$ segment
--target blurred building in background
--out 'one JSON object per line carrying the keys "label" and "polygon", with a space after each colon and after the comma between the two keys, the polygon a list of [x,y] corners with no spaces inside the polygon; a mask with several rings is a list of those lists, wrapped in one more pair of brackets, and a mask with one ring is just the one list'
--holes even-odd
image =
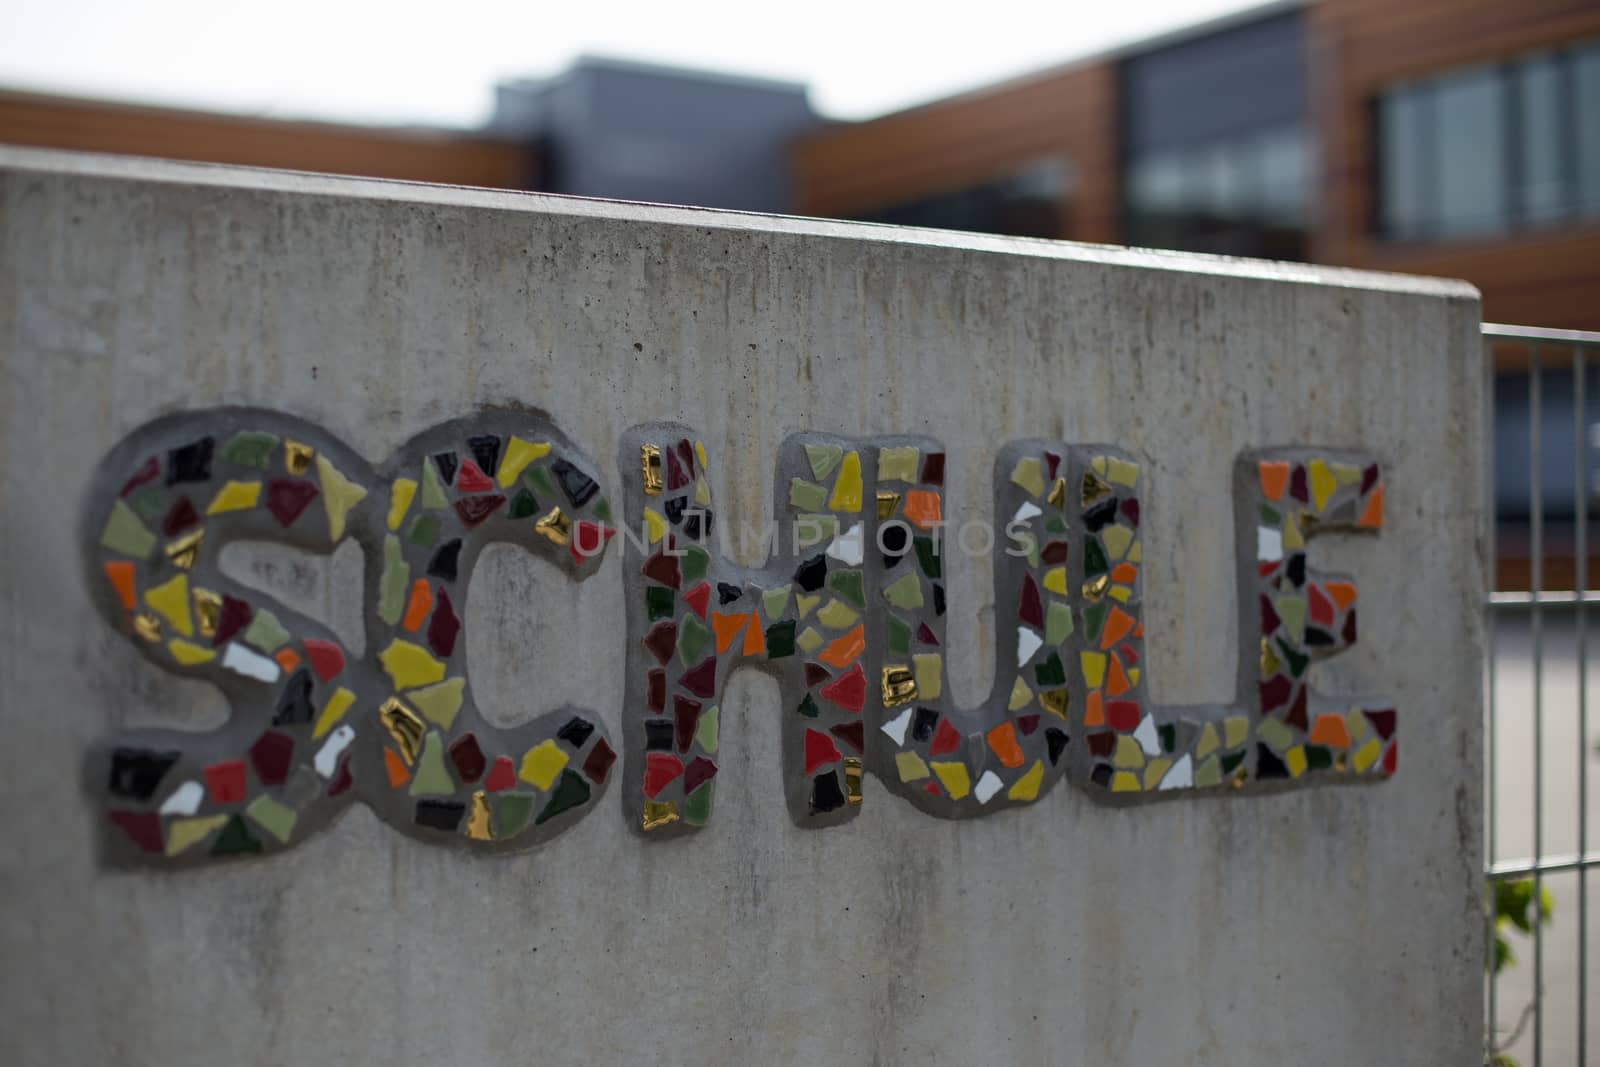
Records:
{"label": "blurred building in background", "polygon": [[[584,58],[556,77],[501,84],[490,126],[474,132],[371,128],[277,121],[0,92],[0,142],[762,211],[1272,258],[1466,278],[1481,288],[1489,321],[1600,330],[1600,3],[1582,0],[1289,0],[867,122],[827,123],[811,112],[803,85]],[[1496,392],[1502,585],[1527,583],[1518,534],[1529,513],[1527,462],[1533,442],[1526,348],[1504,352]],[[1556,552],[1580,502],[1574,483],[1575,419],[1544,419],[1538,429],[1550,541]],[[1548,404],[1570,403],[1576,386],[1569,369],[1551,368],[1539,379]],[[1586,385],[1584,424],[1600,430],[1600,388]],[[1552,585],[1570,575],[1570,554],[1546,569]]]}

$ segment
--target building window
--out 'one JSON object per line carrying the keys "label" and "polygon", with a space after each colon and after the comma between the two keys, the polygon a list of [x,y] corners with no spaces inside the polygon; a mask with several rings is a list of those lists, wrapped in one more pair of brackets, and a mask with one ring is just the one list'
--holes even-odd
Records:
{"label": "building window", "polygon": [[1049,159],[1034,162],[1000,178],[930,197],[895,204],[859,216],[862,221],[1027,237],[1060,238],[1068,231],[1067,203],[1072,181],[1071,169],[1063,159]]}
{"label": "building window", "polygon": [[1394,241],[1441,240],[1487,236],[1584,217],[1600,217],[1600,45],[1599,41],[1568,49],[1541,52],[1506,63],[1465,69],[1389,89],[1376,100],[1378,232]]}

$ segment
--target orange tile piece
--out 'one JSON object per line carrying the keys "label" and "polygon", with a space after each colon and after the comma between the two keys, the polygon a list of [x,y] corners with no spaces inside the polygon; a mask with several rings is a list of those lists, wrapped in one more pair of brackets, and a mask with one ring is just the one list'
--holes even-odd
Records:
{"label": "orange tile piece", "polygon": [[104,569],[108,579],[118,594],[125,608],[131,611],[136,607],[136,600],[134,583],[135,569],[131,562],[122,561],[104,562]]}
{"label": "orange tile piece", "polygon": [[1133,637],[1141,638],[1144,636],[1142,622],[1135,627]]}
{"label": "orange tile piece", "polygon": [[1366,506],[1359,520],[1358,525],[1364,528],[1378,528],[1382,526],[1383,520],[1383,502],[1384,488],[1381,484],[1373,488]]}
{"label": "orange tile piece", "polygon": [[1334,600],[1341,612],[1346,611],[1355,602],[1357,595],[1354,583],[1342,581],[1330,581],[1324,583],[1323,588]]}
{"label": "orange tile piece", "polygon": [[1114,698],[1123,695],[1131,688],[1131,684],[1118,657],[1113,656],[1108,658],[1108,674],[1105,689],[1107,695]]}
{"label": "orange tile piece", "polygon": [[1288,462],[1271,462],[1263,461],[1258,463],[1260,481],[1264,494],[1271,500],[1275,501],[1281,499],[1286,489],[1291,468]]}
{"label": "orange tile piece", "polygon": [[819,660],[836,668],[844,668],[856,660],[865,649],[864,625],[860,622],[848,632],[830,643],[820,651]]}
{"label": "orange tile piece", "polygon": [[285,647],[274,654],[273,658],[285,673],[292,673],[301,660],[299,655],[291,648]]}
{"label": "orange tile piece", "polygon": [[1113,606],[1102,628],[1100,647],[1103,650],[1109,649],[1123,640],[1135,627],[1135,621],[1132,616],[1117,606]]}
{"label": "orange tile piece", "polygon": [[407,607],[401,623],[407,631],[415,632],[427,618],[433,607],[433,597],[428,581],[422,577],[414,582]]}
{"label": "orange tile piece", "polygon": [[1111,572],[1111,581],[1122,584],[1130,584],[1136,580],[1137,574],[1137,566],[1131,563],[1124,562],[1117,565]]}
{"label": "orange tile piece", "polygon": [[1084,722],[1085,726],[1101,726],[1105,725],[1102,694],[1098,688],[1088,693],[1085,706],[1085,717]]}
{"label": "orange tile piece", "polygon": [[745,632],[745,637],[742,649],[743,656],[756,656],[766,653],[764,631],[759,622],[759,618],[752,614],[751,620]]}
{"label": "orange tile piece", "polygon": [[386,747],[384,750],[385,762],[390,788],[398,788],[406,784],[410,778],[410,772],[401,758],[395,751]]}
{"label": "orange tile piece", "polygon": [[1010,722],[1005,722],[987,732],[988,743],[1003,765],[1009,768],[1020,767],[1024,761],[1024,753],[1017,740],[1014,725]]}
{"label": "orange tile piece", "polygon": [[1349,749],[1351,742],[1344,717],[1336,713],[1317,715],[1309,736],[1311,743],[1339,749]]}
{"label": "orange tile piece", "polygon": [[716,639],[716,647],[719,655],[726,652],[750,618],[750,613],[723,614],[712,610],[711,620]]}
{"label": "orange tile piece", "polygon": [[908,519],[915,525],[925,529],[931,528],[941,521],[941,506],[939,493],[923,490],[908,490],[904,496],[904,511]]}

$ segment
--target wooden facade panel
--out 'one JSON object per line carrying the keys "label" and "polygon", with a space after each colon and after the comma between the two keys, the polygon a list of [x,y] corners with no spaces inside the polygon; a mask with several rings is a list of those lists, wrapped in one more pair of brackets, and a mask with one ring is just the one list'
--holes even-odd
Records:
{"label": "wooden facade panel", "polygon": [[27,146],[323,172],[381,178],[514,189],[535,187],[537,157],[531,147],[467,135],[266,120],[170,109],[146,108],[20,93],[0,93],[0,143]]}

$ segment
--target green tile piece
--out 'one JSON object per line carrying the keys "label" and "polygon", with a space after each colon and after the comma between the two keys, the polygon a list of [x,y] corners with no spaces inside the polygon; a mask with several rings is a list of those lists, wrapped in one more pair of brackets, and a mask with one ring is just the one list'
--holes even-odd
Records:
{"label": "green tile piece", "polygon": [[826,503],[826,490],[821,485],[798,478],[793,478],[790,485],[789,502],[792,506],[802,511],[819,512],[824,510]]}
{"label": "green tile piece", "polygon": [[532,517],[538,513],[538,502],[534,494],[525,487],[520,487],[510,502],[509,516],[514,519],[518,519]]}
{"label": "green tile piece", "polygon": [[814,478],[819,482],[828,477],[839,463],[843,453],[842,447],[838,445],[818,445],[806,444],[805,450]]}
{"label": "green tile piece", "polygon": [[281,843],[287,843],[292,833],[297,817],[295,810],[282,803],[269,794],[260,794],[246,809],[246,814]]}
{"label": "green tile piece", "polygon": [[411,796],[452,796],[456,790],[456,784],[445,764],[444,744],[438,731],[428,731],[422,751],[418,759],[409,790]]}
{"label": "green tile piece", "polygon": [[1281,635],[1275,639],[1275,643],[1286,662],[1293,677],[1300,678],[1309,664],[1310,654],[1300,652],[1290,645]]}
{"label": "green tile piece", "polygon": [[[828,585],[830,589],[859,608],[866,607],[862,571],[855,569],[831,571],[828,576]],[[915,582],[915,575],[906,575]]]}
{"label": "green tile piece", "polygon": [[675,614],[676,593],[669,587],[652,585],[646,589],[646,594],[648,618],[652,621],[670,618]]}
{"label": "green tile piece", "polygon": [[809,718],[817,718],[819,714],[819,710],[817,704],[808,692],[803,698],[796,710],[801,716]]}
{"label": "green tile piece", "polygon": [[911,627],[897,617],[891,615],[886,617],[886,638],[888,650],[891,654],[906,655],[910,653]]}
{"label": "green tile piece", "polygon": [[1046,620],[1046,642],[1053,646],[1059,646],[1073,631],[1073,618],[1070,606],[1066,602],[1053,600],[1048,601]]}
{"label": "green tile piece", "polygon": [[1158,733],[1163,753],[1174,753],[1176,740],[1176,729],[1174,724],[1169,723],[1158,726]]}
{"label": "green tile piece", "polygon": [[1085,537],[1084,568],[1085,579],[1091,579],[1107,572],[1109,568],[1107,559],[1099,538],[1094,536]]}
{"label": "green tile piece", "polygon": [[914,542],[916,554],[922,571],[930,579],[937,580],[942,577],[942,561],[932,538],[922,537],[915,537]]}
{"label": "green tile piece", "polygon": [[678,626],[677,639],[677,648],[681,659],[685,667],[691,667],[699,661],[711,636],[709,629],[699,619],[693,612],[684,614]]}
{"label": "green tile piece", "polygon": [[255,467],[264,470],[268,468],[272,453],[279,439],[274,435],[255,431],[241,431],[228,440],[220,453],[224,460],[236,464]]}
{"label": "green tile piece", "polygon": [[242,815],[234,814],[215,841],[211,849],[211,855],[233,855],[251,853],[259,853],[263,851],[263,844],[245,822]]}
{"label": "green tile piece", "polygon": [[535,820],[536,826],[565,812],[581,806],[589,800],[591,793],[590,785],[581,775],[570,769],[565,769],[548,802]]}
{"label": "green tile piece", "polygon": [[696,726],[694,737],[695,743],[705,752],[714,754],[718,748],[719,718],[720,714],[719,707],[714,705],[705,711],[701,716]]}
{"label": "green tile piece", "polygon": [[838,518],[831,514],[803,514],[796,517],[796,546],[802,549],[831,541],[838,533]]}
{"label": "green tile piece", "polygon": [[595,502],[592,507],[592,514],[597,521],[604,522],[608,522],[612,521],[612,513],[608,498],[601,496]]}
{"label": "green tile piece", "polygon": [[1056,687],[1066,684],[1065,668],[1057,652],[1051,652],[1047,660],[1035,667],[1037,685],[1043,688]]}
{"label": "green tile piece", "polygon": [[143,524],[131,508],[119,498],[114,503],[100,541],[101,545],[120,554],[142,560],[148,557],[156,545],[156,537]]}
{"label": "green tile piece", "polygon": [[684,822],[693,825],[704,825],[708,820],[711,810],[713,781],[705,781],[684,799],[683,818]]}
{"label": "green tile piece", "polygon": [[884,597],[893,606],[906,610],[912,610],[922,607],[924,603],[920,581],[915,573],[908,572],[884,589]]}
{"label": "green tile piece", "polygon": [[506,839],[515,836],[525,828],[529,820],[537,794],[525,791],[509,791],[498,795],[494,822],[497,838]]}
{"label": "green tile piece", "polygon": [[420,491],[420,503],[422,508],[443,508],[449,505],[435,465],[430,459],[424,458],[422,465],[422,473]]}
{"label": "green tile piece", "polygon": [[243,635],[246,642],[265,652],[271,653],[281,647],[290,640],[290,635],[270,610],[257,607],[251,622]]}
{"label": "green tile piece", "polygon": [[1084,628],[1084,639],[1092,644],[1098,641],[1110,605],[1103,601],[1086,606],[1083,610]]}
{"label": "green tile piece", "polygon": [[1053,533],[1068,533],[1068,528],[1066,521],[1059,515],[1050,515],[1046,522],[1046,531]]}
{"label": "green tile piece", "polygon": [[684,548],[684,554],[680,562],[680,568],[683,581],[688,582],[697,582],[706,576],[709,565],[709,553],[703,548],[691,545]]}
{"label": "green tile piece", "polygon": [[556,496],[556,488],[553,480],[543,465],[529,466],[523,477],[524,483],[530,487],[536,495],[548,498]]}
{"label": "green tile piece", "polygon": [[1221,754],[1221,768],[1224,775],[1230,775],[1239,765],[1243,761],[1245,754],[1244,750],[1237,751]]}
{"label": "green tile piece", "polygon": [[768,659],[787,658],[794,653],[796,622],[792,619],[774,624],[766,628],[765,634]]}
{"label": "green tile piece", "polygon": [[1295,738],[1293,732],[1279,719],[1268,717],[1262,719],[1256,730],[1256,736],[1281,754],[1294,744]]}
{"label": "green tile piece", "polygon": [[1274,605],[1283,623],[1285,631],[1296,644],[1303,642],[1306,607],[1305,599],[1300,596],[1281,596],[1274,601]]}
{"label": "green tile piece", "polygon": [[155,523],[164,516],[166,508],[166,496],[162,489],[156,486],[144,486],[128,496],[127,501],[138,516],[148,523]]}
{"label": "green tile piece", "polygon": [[403,612],[409,587],[409,565],[405,562],[399,538],[392,534],[385,537],[384,554],[384,563],[380,578],[378,612],[381,619],[389,625],[397,625]]}
{"label": "green tile piece", "polygon": [[785,585],[778,588],[762,591],[762,600],[764,612],[769,619],[775,619],[782,615],[787,606],[790,593],[790,585]]}
{"label": "green tile piece", "polygon": [[438,516],[425,513],[418,515],[411,526],[407,539],[410,543],[423,547],[430,547],[435,543],[440,527],[440,520]]}
{"label": "green tile piece", "polygon": [[1194,784],[1200,788],[1220,786],[1222,777],[1217,756],[1213,755],[1202,762],[1194,775]]}
{"label": "green tile piece", "polygon": [[1307,760],[1308,769],[1315,770],[1324,770],[1330,768],[1333,763],[1331,751],[1327,747],[1319,745],[1307,745],[1304,749]]}
{"label": "green tile piece", "polygon": [[1267,525],[1274,527],[1280,526],[1282,521],[1282,515],[1278,510],[1263,504],[1260,509],[1260,517],[1262,522]]}

